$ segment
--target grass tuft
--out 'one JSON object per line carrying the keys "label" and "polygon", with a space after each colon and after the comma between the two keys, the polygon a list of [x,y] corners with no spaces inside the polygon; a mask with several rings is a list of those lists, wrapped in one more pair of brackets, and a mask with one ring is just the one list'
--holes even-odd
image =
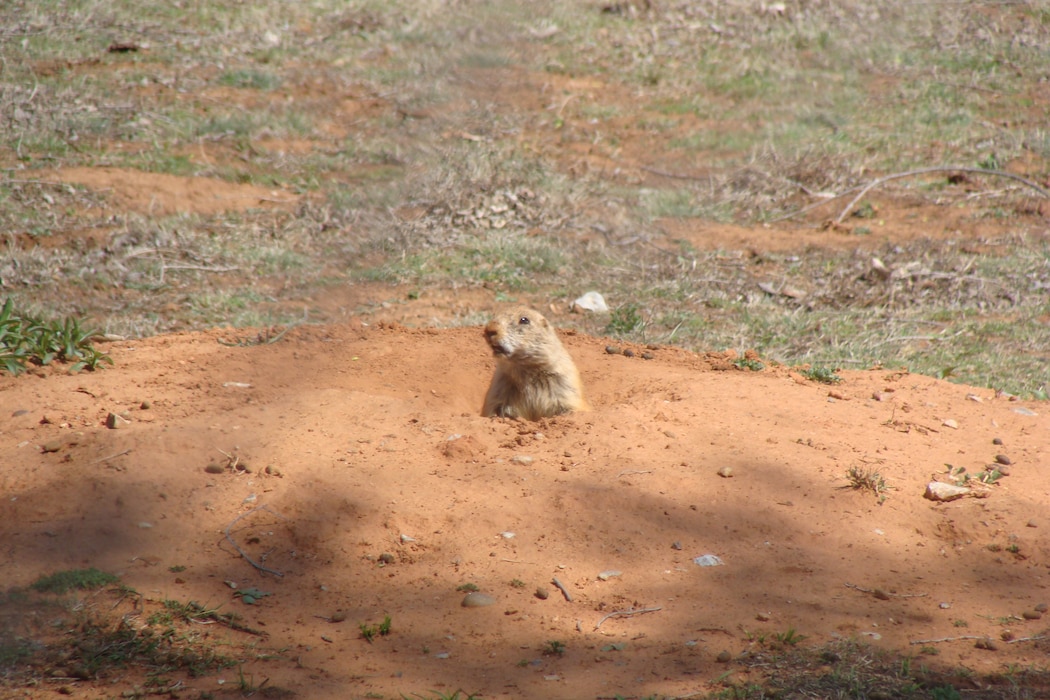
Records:
{"label": "grass tuft", "polygon": [[119,581],[118,577],[114,575],[95,568],[67,570],[38,578],[30,587],[36,591],[48,593],[66,593],[73,590],[90,590],[99,588]]}
{"label": "grass tuft", "polygon": [[10,374],[17,375],[25,371],[27,364],[49,365],[56,360],[72,363],[69,371],[74,372],[83,369],[96,370],[106,363],[112,364],[112,358],[92,347],[91,340],[97,332],[81,326],[82,321],[69,317],[62,321],[47,322],[15,312],[13,300],[8,298],[0,311],[0,366]]}

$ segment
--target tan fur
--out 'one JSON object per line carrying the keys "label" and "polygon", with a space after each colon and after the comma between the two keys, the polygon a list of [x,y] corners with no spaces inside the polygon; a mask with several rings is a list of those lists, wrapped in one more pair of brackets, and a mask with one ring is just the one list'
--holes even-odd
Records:
{"label": "tan fur", "polygon": [[484,333],[496,359],[496,368],[486,395],[482,412],[482,416],[499,416],[532,420],[579,410],[587,410],[588,406],[582,395],[582,385],[577,368],[558,338],[554,328],[542,314],[530,308],[516,308],[497,315],[485,326]]}

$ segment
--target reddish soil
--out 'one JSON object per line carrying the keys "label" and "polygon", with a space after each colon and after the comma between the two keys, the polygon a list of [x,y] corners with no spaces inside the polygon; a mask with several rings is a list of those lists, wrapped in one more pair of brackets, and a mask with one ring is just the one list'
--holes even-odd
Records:
{"label": "reddish soil", "polygon": [[[747,667],[715,660],[725,650],[736,658],[766,639],[794,630],[809,645],[849,636],[906,656],[934,646],[926,665],[984,672],[1043,664],[1046,652],[1029,641],[978,650],[973,639],[915,645],[916,640],[1044,633],[1046,622],[1021,616],[1050,599],[1047,574],[1050,491],[1040,470],[1050,456],[1045,407],[921,376],[879,370],[844,372],[845,381],[829,389],[782,367],[743,372],[722,357],[658,347],[652,360],[605,353],[606,340],[563,334],[580,367],[594,411],[533,423],[481,418],[478,412],[492,364],[478,329],[422,330],[352,320],[344,324],[294,329],[277,343],[241,347],[222,343],[255,338],[246,330],[191,333],[109,344],[117,369],[73,376],[56,371],[0,380],[0,485],[6,502],[0,535],[6,586],[26,586],[43,573],[92,566],[113,572],[149,600],[201,601],[237,613],[263,636],[238,640],[274,656],[244,665],[245,674],[311,698],[347,698],[458,689],[488,697],[528,698],[680,695],[717,688],[717,679],[747,680]],[[923,498],[928,481],[945,478],[946,463],[978,473],[999,454],[1010,457],[1010,474],[976,496],[939,504]],[[846,475],[850,468],[878,471],[890,489],[881,505],[872,491],[852,489]],[[77,689],[80,697],[110,696],[139,678],[132,670]],[[239,678],[236,669],[184,682],[189,690],[218,691]],[[461,607],[467,582],[497,599],[490,608]],[[390,615],[393,632],[370,643],[360,638],[359,623],[379,623]],[[269,592],[255,607],[242,604],[230,586]],[[719,556],[725,565],[705,569],[692,561],[705,553]],[[280,576],[253,567],[223,535],[226,528],[245,554]],[[105,427],[110,412],[126,414],[127,425]],[[552,640],[566,645],[561,657],[542,654]],[[655,612],[604,619],[611,612],[645,608]],[[566,586],[571,602],[551,584],[555,577]]]}

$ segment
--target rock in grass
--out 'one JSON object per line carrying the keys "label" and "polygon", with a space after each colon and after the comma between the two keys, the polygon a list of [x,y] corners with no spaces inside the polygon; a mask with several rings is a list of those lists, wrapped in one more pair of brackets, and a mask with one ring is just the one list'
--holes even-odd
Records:
{"label": "rock in grass", "polygon": [[475,607],[484,607],[493,605],[497,601],[492,596],[479,592],[471,592],[466,595],[461,603],[462,607],[466,607],[470,608]]}
{"label": "rock in grass", "polygon": [[595,291],[589,291],[574,301],[572,307],[574,311],[606,312],[610,311],[602,295]]}

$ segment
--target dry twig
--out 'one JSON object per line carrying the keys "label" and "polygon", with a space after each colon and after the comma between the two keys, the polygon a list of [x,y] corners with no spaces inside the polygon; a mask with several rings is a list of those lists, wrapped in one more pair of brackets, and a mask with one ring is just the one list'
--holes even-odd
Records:
{"label": "dry twig", "polygon": [[637,609],[633,609],[622,611],[614,611],[601,618],[594,628],[596,632],[604,622],[609,619],[615,617],[625,617],[660,611],[663,607],[659,607]]}
{"label": "dry twig", "polygon": [[912,594],[900,594],[890,593],[880,589],[866,589],[847,582],[845,586],[864,593],[868,593],[879,599],[900,598],[926,597],[928,593]]}
{"label": "dry twig", "polygon": [[133,450],[129,449],[128,449],[116,454],[96,460],[88,464],[87,466],[93,466],[112,459],[129,454]]}
{"label": "dry twig", "polygon": [[558,588],[563,594],[563,595],[568,602],[572,602],[573,599],[570,593],[563,583],[561,583],[556,577],[552,579],[552,584]]}
{"label": "dry twig", "polygon": [[834,220],[834,224],[840,224],[849,214],[857,203],[872,189],[887,182],[898,179],[936,172],[957,172],[976,175],[984,175],[1008,178],[1019,182],[1034,190],[1044,197],[1050,199],[1050,192],[1031,180],[1006,171],[964,167],[931,167],[891,174],[877,179],[864,186]]}
{"label": "dry twig", "polygon": [[241,519],[260,510],[266,510],[280,518],[285,519],[281,515],[270,509],[268,505],[261,505],[240,515],[236,518],[225,528],[224,533],[225,537],[242,557],[258,570],[275,575],[279,577],[284,577],[283,573],[267,567],[254,561],[232,538],[230,531],[235,524]]}

